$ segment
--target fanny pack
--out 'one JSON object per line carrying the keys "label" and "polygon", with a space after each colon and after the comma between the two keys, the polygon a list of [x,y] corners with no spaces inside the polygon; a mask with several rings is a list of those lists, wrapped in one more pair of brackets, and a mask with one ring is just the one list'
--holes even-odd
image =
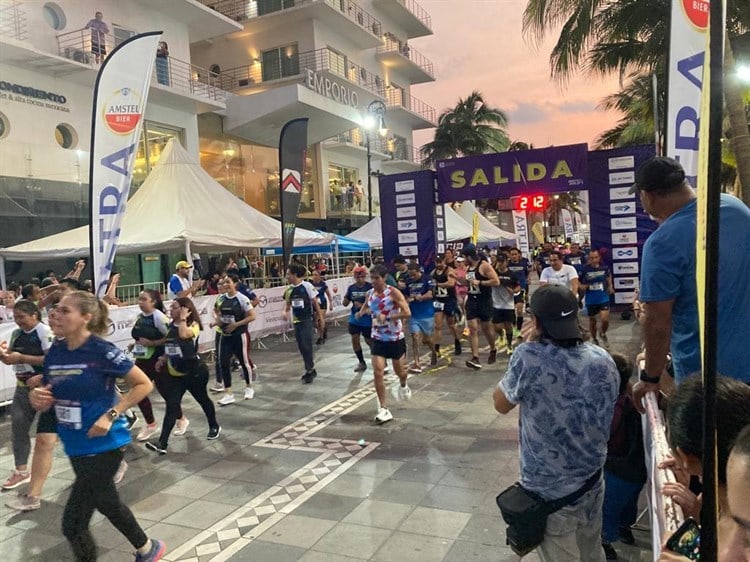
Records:
{"label": "fanny pack", "polygon": [[506,542],[516,554],[522,557],[530,552],[543,542],[548,516],[579,499],[599,481],[602,470],[598,470],[576,491],[559,499],[550,501],[545,500],[539,495],[524,488],[517,482],[500,493],[496,498],[496,502],[508,527],[506,531]]}

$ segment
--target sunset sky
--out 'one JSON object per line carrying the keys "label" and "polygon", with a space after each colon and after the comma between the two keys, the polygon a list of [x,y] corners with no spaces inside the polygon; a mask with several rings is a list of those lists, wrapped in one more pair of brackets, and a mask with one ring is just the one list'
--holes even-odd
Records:
{"label": "sunset sky", "polygon": [[[489,104],[505,111],[509,117],[509,134],[511,139],[533,143],[535,147],[586,142],[591,146],[598,133],[613,126],[617,120],[617,113],[599,111],[595,109],[602,97],[618,90],[616,75],[605,79],[575,75],[564,88],[550,79],[549,53],[557,37],[554,33],[538,48],[522,36],[522,15],[526,2],[522,0],[417,0],[431,16],[434,35],[413,40],[409,43],[432,61],[435,67],[436,82],[414,86],[411,94],[436,108],[438,114],[475,90],[479,90]],[[414,142],[417,147],[433,139],[434,129],[414,132]]]}

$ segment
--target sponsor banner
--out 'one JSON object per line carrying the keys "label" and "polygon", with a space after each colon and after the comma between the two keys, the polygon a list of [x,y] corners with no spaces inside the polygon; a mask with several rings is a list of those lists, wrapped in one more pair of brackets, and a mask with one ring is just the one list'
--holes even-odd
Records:
{"label": "sponsor banner", "polygon": [[150,32],[131,37],[114,48],[101,65],[95,81],[91,132],[89,237],[94,293],[101,298],[106,292],[118,246],[121,225],[129,193],[136,150],[140,137],[157,47],[162,32]]}
{"label": "sponsor banner", "polygon": [[398,236],[398,240],[399,244],[414,243],[418,242],[418,237],[416,232],[411,233],[400,233]]}
{"label": "sponsor banner", "polygon": [[709,0],[672,0],[671,4],[669,57],[668,68],[666,142],[666,155],[680,161],[691,184],[696,187],[695,179],[698,174],[699,117],[703,78],[703,68],[706,55],[709,4]]}
{"label": "sponsor banner", "polygon": [[616,290],[620,289],[633,290],[639,288],[639,281],[638,277],[616,277],[614,280],[614,287]]}
{"label": "sponsor banner", "polygon": [[417,228],[417,223],[415,219],[411,220],[401,220],[397,221],[397,230],[402,231],[413,230]]}
{"label": "sponsor banner", "polygon": [[626,187],[613,188],[609,190],[610,196],[610,200],[635,199],[635,193],[629,193],[630,186]]}
{"label": "sponsor banner", "polygon": [[614,296],[615,298],[615,304],[632,304],[635,299],[635,291],[628,291],[626,292],[616,292]]}
{"label": "sponsor banner", "polygon": [[612,233],[611,240],[613,245],[632,244],[638,243],[637,232],[621,232],[619,233]]}
{"label": "sponsor banner", "polygon": [[636,205],[635,201],[624,201],[610,204],[610,214],[613,215],[636,214]]}
{"label": "sponsor banner", "polygon": [[401,194],[396,196],[396,201],[397,205],[410,204],[415,204],[415,194],[411,193],[407,194]]}
{"label": "sponsor banner", "polygon": [[414,191],[415,187],[415,184],[413,180],[407,180],[403,181],[399,181],[395,183],[395,192],[400,193],[408,191]]}
{"label": "sponsor banner", "polygon": [[620,185],[624,184],[628,185],[628,188],[635,183],[635,171],[629,171],[625,172],[618,172],[609,174],[609,185]]}
{"label": "sponsor banner", "polygon": [[639,274],[639,262],[624,262],[622,263],[613,263],[613,275],[624,275]]}
{"label": "sponsor banner", "polygon": [[617,260],[624,259],[637,259],[639,256],[639,249],[636,247],[626,247],[622,248],[613,248],[612,253],[613,259]]}
{"label": "sponsor banner", "polygon": [[611,226],[612,230],[633,230],[637,228],[637,220],[635,216],[634,217],[614,218],[611,219]]}
{"label": "sponsor banner", "polygon": [[279,142],[280,196],[280,208],[282,227],[282,241],[283,263],[285,269],[289,262],[293,247],[296,224],[301,197],[302,185],[307,146],[307,118],[301,118],[287,122],[281,130]]}
{"label": "sponsor banner", "polygon": [[396,215],[398,218],[411,217],[416,217],[416,206],[410,206],[406,207],[401,207],[396,209]]}
{"label": "sponsor banner", "polygon": [[527,217],[525,211],[518,211],[514,210],[512,214],[515,234],[519,249],[524,257],[530,258],[530,250],[529,233]]}
{"label": "sponsor banner", "polygon": [[439,202],[462,201],[472,199],[503,199],[527,193],[532,190],[548,192],[574,190],[583,188],[586,178],[587,144],[577,144],[550,148],[489,154],[438,161],[436,167]]}
{"label": "sponsor banner", "polygon": [[609,170],[631,169],[635,169],[635,160],[634,156],[630,155],[631,156],[616,157],[608,158],[607,162],[607,166]]}

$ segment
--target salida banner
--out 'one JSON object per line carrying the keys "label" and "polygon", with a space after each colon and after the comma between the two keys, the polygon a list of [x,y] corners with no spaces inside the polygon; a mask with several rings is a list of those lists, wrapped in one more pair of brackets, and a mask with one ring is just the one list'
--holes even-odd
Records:
{"label": "salida banner", "polygon": [[481,155],[437,161],[438,198],[440,203],[480,199],[502,199],[527,193],[535,189],[546,192],[577,190],[583,188],[586,176],[587,144],[576,144],[557,147]]}

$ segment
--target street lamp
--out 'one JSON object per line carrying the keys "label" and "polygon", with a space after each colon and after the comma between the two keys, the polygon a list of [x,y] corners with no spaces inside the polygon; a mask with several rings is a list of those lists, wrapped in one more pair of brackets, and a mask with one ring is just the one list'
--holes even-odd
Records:
{"label": "street lamp", "polygon": [[381,137],[385,137],[388,132],[384,117],[386,112],[386,107],[385,103],[379,100],[373,100],[367,107],[367,114],[364,121],[366,139],[367,163],[367,179],[368,201],[368,221],[372,219],[373,215],[372,210],[372,181],[371,158],[371,147],[370,132],[377,127],[378,132]]}

